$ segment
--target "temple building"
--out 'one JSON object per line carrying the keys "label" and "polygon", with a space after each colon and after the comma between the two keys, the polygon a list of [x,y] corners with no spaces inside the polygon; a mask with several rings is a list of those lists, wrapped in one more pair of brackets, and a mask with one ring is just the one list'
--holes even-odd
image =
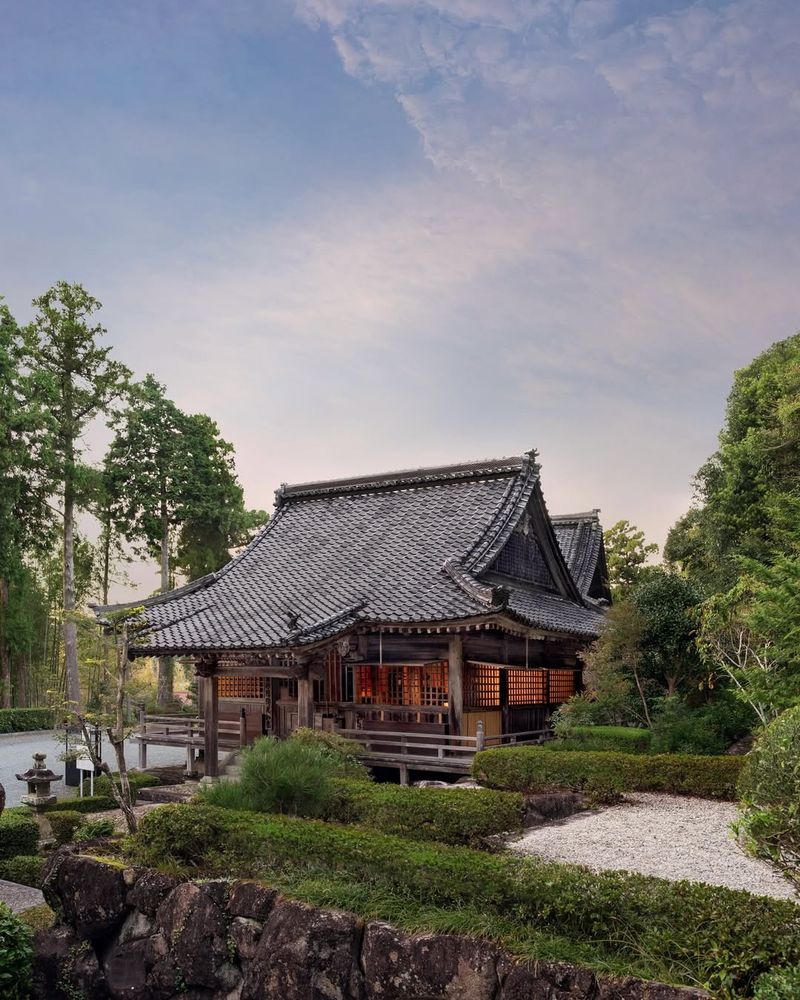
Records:
{"label": "temple building", "polygon": [[148,630],[130,648],[130,656],[177,655],[192,658],[200,682],[206,774],[217,773],[219,734],[225,723],[239,722],[243,743],[265,732],[282,737],[299,725],[340,730],[348,734],[404,734],[418,749],[428,741],[442,759],[459,756],[446,747],[465,746],[480,733],[480,745],[531,738],[545,729],[552,710],[581,688],[580,650],[598,635],[610,597],[599,512],[549,516],[544,502],[535,451],[519,457],[280,487],[274,514],[259,535],[222,570],[145,603]]}

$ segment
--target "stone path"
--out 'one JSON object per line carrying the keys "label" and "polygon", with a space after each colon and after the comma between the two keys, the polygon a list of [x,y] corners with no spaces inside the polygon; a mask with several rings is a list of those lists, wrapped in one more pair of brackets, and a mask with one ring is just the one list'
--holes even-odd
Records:
{"label": "stone path", "polygon": [[624,803],[598,811],[581,813],[560,822],[532,829],[509,843],[509,848],[517,853],[537,855],[550,860],[579,863],[595,870],[628,870],[673,880],[688,879],[783,899],[797,899],[793,886],[765,862],[749,856],[737,845],[729,826],[737,817],[736,805],[728,802],[648,793],[628,794]]}
{"label": "stone path", "polygon": [[8,881],[0,879],[0,901],[6,903],[15,913],[44,904],[44,899],[42,892],[38,889]]}

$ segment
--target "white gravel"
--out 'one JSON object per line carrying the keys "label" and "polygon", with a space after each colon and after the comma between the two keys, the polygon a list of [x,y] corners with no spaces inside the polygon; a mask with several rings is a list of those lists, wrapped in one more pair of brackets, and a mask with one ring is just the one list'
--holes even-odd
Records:
{"label": "white gravel", "polygon": [[749,891],[755,894],[799,901],[792,886],[765,862],[750,857],[737,845],[729,826],[738,817],[735,804],[710,800],[648,793],[627,794],[625,802],[602,810],[580,813],[563,821],[535,828],[509,842],[508,847],[517,853],[537,855],[550,860],[577,863],[596,870],[610,869],[632,871],[673,880],[684,879]]}

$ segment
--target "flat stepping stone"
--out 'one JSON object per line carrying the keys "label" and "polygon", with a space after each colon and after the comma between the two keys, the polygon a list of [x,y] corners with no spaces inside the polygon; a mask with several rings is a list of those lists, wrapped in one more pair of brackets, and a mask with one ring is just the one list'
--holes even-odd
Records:
{"label": "flat stepping stone", "polygon": [[0,879],[0,900],[8,905],[13,912],[20,912],[27,909],[44,904],[44,896],[39,889],[9,881]]}

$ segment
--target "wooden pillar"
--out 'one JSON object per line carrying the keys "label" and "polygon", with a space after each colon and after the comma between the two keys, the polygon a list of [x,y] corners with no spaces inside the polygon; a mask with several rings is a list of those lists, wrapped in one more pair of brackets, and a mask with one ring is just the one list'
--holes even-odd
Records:
{"label": "wooden pillar", "polygon": [[[138,751],[138,765],[140,770],[145,770],[147,766],[147,745],[143,737],[139,742]],[[139,711],[139,733],[142,738],[146,733],[146,719],[145,708],[141,707]]]}
{"label": "wooden pillar", "polygon": [[298,722],[300,727],[313,728],[314,714],[313,689],[308,664],[306,664],[303,670],[303,674],[298,678]]}
{"label": "wooden pillar", "polygon": [[448,668],[448,712],[449,734],[453,736],[461,736],[462,728],[463,704],[463,643],[460,635],[450,636],[449,643]]}
{"label": "wooden pillar", "polygon": [[205,776],[217,778],[218,774],[218,724],[219,720],[218,709],[218,676],[213,673],[204,678],[203,689],[204,748]]}

